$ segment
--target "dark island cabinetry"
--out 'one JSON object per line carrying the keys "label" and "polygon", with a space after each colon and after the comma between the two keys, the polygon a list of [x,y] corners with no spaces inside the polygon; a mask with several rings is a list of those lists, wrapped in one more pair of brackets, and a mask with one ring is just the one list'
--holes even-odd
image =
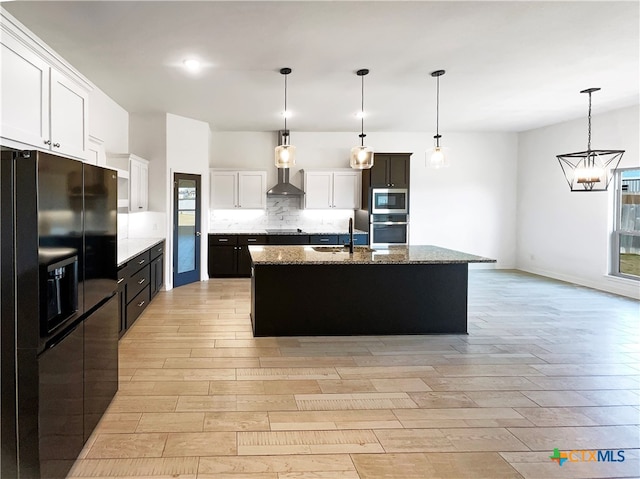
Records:
{"label": "dark island cabinetry", "polygon": [[141,253],[120,266],[118,272],[118,292],[119,300],[120,336],[131,327],[163,285],[164,255],[164,240]]}

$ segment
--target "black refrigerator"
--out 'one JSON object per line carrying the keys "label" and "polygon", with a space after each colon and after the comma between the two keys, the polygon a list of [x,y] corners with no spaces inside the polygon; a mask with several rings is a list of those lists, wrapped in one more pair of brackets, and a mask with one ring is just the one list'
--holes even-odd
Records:
{"label": "black refrigerator", "polygon": [[117,264],[117,177],[114,171],[67,158],[36,151],[19,151],[2,147],[0,164],[0,221],[1,393],[1,476],[21,479],[64,478],[117,390],[118,378],[118,313],[116,289]]}

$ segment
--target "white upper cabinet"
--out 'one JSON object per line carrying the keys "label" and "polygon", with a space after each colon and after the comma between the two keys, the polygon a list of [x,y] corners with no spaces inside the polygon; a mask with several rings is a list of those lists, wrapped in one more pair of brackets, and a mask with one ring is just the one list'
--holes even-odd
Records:
{"label": "white upper cabinet", "polygon": [[0,61],[2,65],[0,87],[1,121],[0,134],[4,145],[24,149],[31,148],[58,153],[84,160],[90,156],[88,149],[88,98],[91,85],[53,53],[44,50],[42,43],[34,40],[28,31],[12,18],[2,12]]}
{"label": "white upper cabinet", "polygon": [[1,132],[2,138],[11,139],[30,145],[48,149],[49,133],[49,86],[50,66],[41,58],[11,37],[3,36],[0,55],[1,71]]}
{"label": "white upper cabinet", "polygon": [[148,210],[148,161],[134,155],[129,155],[130,168],[129,169],[129,196],[130,212],[140,212]]}
{"label": "white upper cabinet", "polygon": [[237,207],[237,196],[238,180],[236,171],[211,171],[210,176],[210,182],[211,196],[210,207],[213,209],[231,209]]}
{"label": "white upper cabinet", "polygon": [[337,169],[333,170],[304,170],[305,208],[310,209],[360,209],[361,174],[360,171],[349,169]]}
{"label": "white upper cabinet", "polygon": [[52,69],[50,77],[50,133],[52,150],[83,159],[88,156],[88,92],[82,89],[69,79],[60,73]]}
{"label": "white upper cabinet", "polygon": [[266,209],[266,171],[247,171],[216,169],[210,170],[210,187],[211,191],[210,202],[211,209],[232,209],[236,208],[255,209]]}
{"label": "white upper cabinet", "polygon": [[149,161],[136,155],[128,153],[120,154],[106,154],[106,166],[118,170],[118,208],[119,212],[142,212],[148,210],[148,175]]}

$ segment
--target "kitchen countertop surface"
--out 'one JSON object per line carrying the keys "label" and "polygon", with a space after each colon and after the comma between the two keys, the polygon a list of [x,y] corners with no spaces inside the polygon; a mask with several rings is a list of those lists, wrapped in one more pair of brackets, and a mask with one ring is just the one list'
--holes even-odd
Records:
{"label": "kitchen countertop surface", "polygon": [[144,251],[161,242],[164,241],[164,238],[130,238],[118,240],[117,249],[117,264],[120,266],[131,259]]}
{"label": "kitchen countertop surface", "polygon": [[267,265],[324,264],[443,264],[466,263],[495,263],[496,260],[430,245],[411,245],[407,246],[391,246],[387,248],[372,249],[364,246],[356,247],[353,255],[348,254],[348,249],[338,246],[334,247],[326,246],[250,246],[249,249],[253,262],[257,265],[263,264]]}
{"label": "kitchen countertop surface", "polygon": [[[272,235],[276,234],[291,235],[314,235],[321,234],[319,235],[340,234],[348,234],[348,229],[339,230],[323,227],[318,228],[307,228],[303,229],[293,228],[278,228],[248,231],[233,231],[211,230],[210,229],[209,234],[225,235]],[[354,234],[368,234],[368,232],[362,230],[354,229]]]}

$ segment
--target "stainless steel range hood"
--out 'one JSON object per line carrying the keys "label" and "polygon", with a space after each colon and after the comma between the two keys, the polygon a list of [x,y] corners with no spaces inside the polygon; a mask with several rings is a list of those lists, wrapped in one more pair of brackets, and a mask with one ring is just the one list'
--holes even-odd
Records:
{"label": "stainless steel range hood", "polygon": [[[278,181],[276,185],[266,192],[268,196],[303,196],[304,192],[300,189],[290,183],[289,180],[290,168],[277,168],[277,177]],[[278,145],[284,144],[284,131],[280,130],[278,133]]]}

